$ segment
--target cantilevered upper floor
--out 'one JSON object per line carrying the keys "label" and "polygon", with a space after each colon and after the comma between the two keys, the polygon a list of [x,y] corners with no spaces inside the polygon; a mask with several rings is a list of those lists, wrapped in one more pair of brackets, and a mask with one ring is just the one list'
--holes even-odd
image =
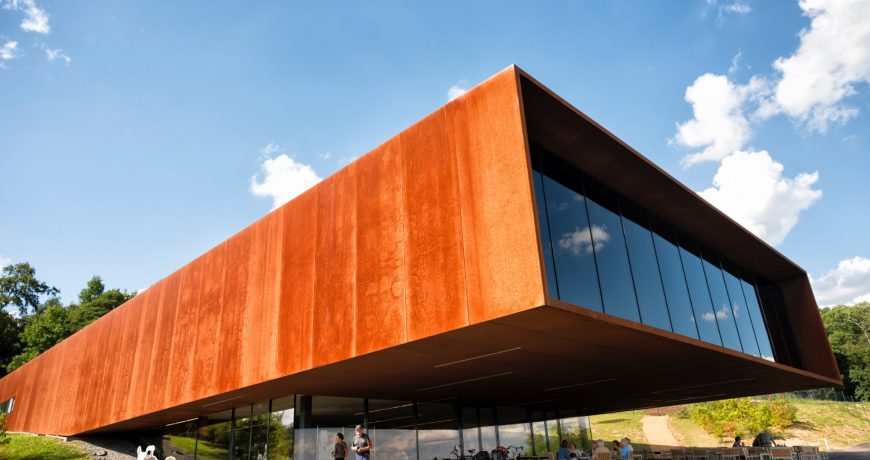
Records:
{"label": "cantilevered upper floor", "polygon": [[293,393],[368,397],[412,401],[452,400],[464,404],[516,406],[592,413],[840,384],[839,376],[805,272],[515,66],[502,71],[222,243],[0,381],[0,402],[15,398],[9,430],[71,434],[149,428]]}

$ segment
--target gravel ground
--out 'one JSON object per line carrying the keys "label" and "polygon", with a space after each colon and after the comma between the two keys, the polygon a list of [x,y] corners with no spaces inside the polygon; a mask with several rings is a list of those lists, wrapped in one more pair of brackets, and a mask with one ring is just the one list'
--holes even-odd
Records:
{"label": "gravel ground", "polygon": [[148,444],[159,445],[160,438],[150,439],[135,439],[117,436],[90,436],[88,437],[72,437],[67,440],[88,452],[94,459],[120,460],[136,460],[136,452],[138,445],[144,449]]}

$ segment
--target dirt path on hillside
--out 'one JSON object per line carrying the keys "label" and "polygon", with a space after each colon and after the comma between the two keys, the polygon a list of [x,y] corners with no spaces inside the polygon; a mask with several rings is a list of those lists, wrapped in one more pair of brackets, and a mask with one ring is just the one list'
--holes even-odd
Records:
{"label": "dirt path on hillside", "polygon": [[648,443],[652,448],[676,446],[678,443],[670,430],[668,424],[668,416],[657,416],[645,415],[641,420],[644,434]]}

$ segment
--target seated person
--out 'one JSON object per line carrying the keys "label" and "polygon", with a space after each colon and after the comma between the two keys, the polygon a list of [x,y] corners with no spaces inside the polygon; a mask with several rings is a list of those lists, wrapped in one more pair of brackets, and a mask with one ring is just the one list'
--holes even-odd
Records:
{"label": "seated person", "polygon": [[599,439],[600,440],[597,440],[595,444],[595,448],[593,452],[593,456],[604,453],[610,454],[611,452],[606,445],[604,441]]}
{"label": "seated person", "polygon": [[772,447],[773,443],[769,433],[767,431],[763,431],[756,436],[753,442],[753,447]]}
{"label": "seated person", "polygon": [[614,440],[612,441],[611,450],[612,454],[614,457],[619,455],[620,444],[619,440]]}
{"label": "seated person", "polygon": [[732,448],[736,448],[743,447],[743,444],[742,439],[740,436],[736,436],[734,441],[732,445]]}
{"label": "seated person", "polygon": [[619,456],[624,459],[628,460],[632,458],[631,457],[633,452],[633,447],[630,442],[629,438],[626,437],[621,440],[620,445]]}
{"label": "seated person", "polygon": [[568,447],[568,443],[567,440],[561,440],[560,447],[556,453],[556,460],[565,460],[569,459],[571,452]]}

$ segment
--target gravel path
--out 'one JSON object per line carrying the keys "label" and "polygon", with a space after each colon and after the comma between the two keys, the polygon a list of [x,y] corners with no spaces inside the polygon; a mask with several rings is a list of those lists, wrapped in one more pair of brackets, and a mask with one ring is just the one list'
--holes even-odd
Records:
{"label": "gravel path", "polygon": [[668,448],[672,446],[677,446],[678,444],[668,426],[668,416],[656,416],[646,415],[641,419],[644,435],[649,445],[654,448]]}

